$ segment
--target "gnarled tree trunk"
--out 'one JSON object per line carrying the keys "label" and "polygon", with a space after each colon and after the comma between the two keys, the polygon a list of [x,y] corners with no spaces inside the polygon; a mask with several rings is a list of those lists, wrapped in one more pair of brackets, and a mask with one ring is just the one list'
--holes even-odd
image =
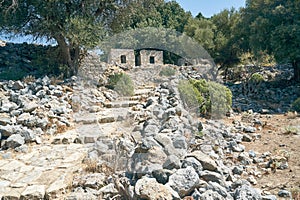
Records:
{"label": "gnarled tree trunk", "polygon": [[78,73],[79,63],[80,53],[80,49],[78,45],[72,44],[68,44],[65,39],[62,35],[56,35],[55,38],[58,44],[58,46],[60,53],[59,57],[61,64],[66,65],[68,68],[64,75],[67,77],[69,77],[77,74]]}

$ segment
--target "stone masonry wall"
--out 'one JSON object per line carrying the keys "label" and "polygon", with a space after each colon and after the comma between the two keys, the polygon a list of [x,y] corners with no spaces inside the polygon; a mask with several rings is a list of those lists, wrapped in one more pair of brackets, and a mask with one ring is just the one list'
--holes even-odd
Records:
{"label": "stone masonry wall", "polygon": [[[163,51],[149,50],[141,50],[140,53],[140,60],[142,67],[143,65],[154,64],[163,64]],[[153,57],[153,60],[151,60],[155,62],[150,63],[151,57]]]}
{"label": "stone masonry wall", "polygon": [[[134,50],[132,49],[111,49],[111,51],[109,57],[108,62],[112,64],[125,65],[129,65],[134,66],[135,64],[135,57]],[[124,58],[121,58],[122,57]]]}

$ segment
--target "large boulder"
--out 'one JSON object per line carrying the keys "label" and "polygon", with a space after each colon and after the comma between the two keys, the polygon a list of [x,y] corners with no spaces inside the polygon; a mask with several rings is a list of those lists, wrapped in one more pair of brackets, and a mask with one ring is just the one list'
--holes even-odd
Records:
{"label": "large boulder", "polygon": [[166,184],[175,190],[180,196],[181,197],[183,197],[187,195],[195,189],[199,184],[200,180],[198,175],[194,168],[190,166],[189,166],[186,168],[180,169],[175,172],[174,174],[169,177],[169,182]]}
{"label": "large boulder", "polygon": [[236,189],[234,195],[234,199],[237,200],[245,200],[243,199],[252,200],[261,200],[262,198],[262,197],[260,193],[257,189],[252,188],[251,186],[246,185],[242,185],[242,186]]}
{"label": "large boulder", "polygon": [[193,157],[197,159],[201,164],[204,170],[217,171],[217,165],[215,161],[206,154],[205,154],[201,151],[195,151],[186,156],[189,157]]}
{"label": "large boulder", "polygon": [[135,186],[135,192],[138,197],[138,198],[152,200],[156,199],[165,200],[172,200],[174,199],[172,193],[169,188],[157,182],[155,178],[151,178],[143,177],[143,178],[138,180]]}
{"label": "large boulder", "polygon": [[22,145],[25,144],[25,140],[21,135],[17,134],[14,134],[9,137],[8,138],[6,141],[4,141],[3,149],[7,149],[11,148],[13,149]]}

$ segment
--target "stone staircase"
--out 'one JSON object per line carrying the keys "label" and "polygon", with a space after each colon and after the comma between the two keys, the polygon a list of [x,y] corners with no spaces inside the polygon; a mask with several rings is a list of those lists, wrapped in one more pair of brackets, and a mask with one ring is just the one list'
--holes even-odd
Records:
{"label": "stone staircase", "polygon": [[[116,144],[114,144],[115,139],[119,139],[122,134],[131,132],[133,127],[129,120],[129,115],[135,112],[136,107],[141,106],[144,101],[151,95],[155,94],[155,85],[138,84],[133,96],[125,97],[120,97],[112,101],[107,101],[103,102],[103,107],[96,112],[91,112],[87,110],[80,110],[74,113],[74,119],[75,129],[66,132],[49,138],[40,145],[29,145],[24,149],[17,153],[11,152],[1,152],[0,159],[0,199],[60,199],[66,199],[72,185],[74,175],[78,173],[84,173],[85,166],[82,162],[94,145],[99,142],[99,149],[103,154],[100,158],[108,162],[112,162],[112,159],[121,160],[125,158],[118,158],[116,154]],[[96,101],[92,104],[98,104]]]}
{"label": "stone staircase", "polygon": [[1,156],[12,157],[4,160],[0,160],[0,199],[10,200],[11,199],[63,199],[66,195],[71,187],[74,174],[83,170],[84,166],[82,163],[92,145],[97,141],[101,141],[108,146],[106,153],[101,157],[108,162],[112,157],[116,158],[112,144],[113,138],[118,136],[119,131],[122,127],[127,118],[128,113],[132,112],[132,108],[140,103],[141,100],[153,92],[154,88],[146,85],[144,88],[136,90],[135,95],[131,97],[123,97],[111,102],[106,102],[104,107],[97,113],[84,112],[75,113],[74,117],[76,128],[55,136],[47,141],[42,145],[32,145],[22,153],[18,153],[13,156],[10,152]]}
{"label": "stone staircase", "polygon": [[133,96],[119,97],[113,101],[109,101],[105,102],[103,108],[99,111],[95,113],[91,113],[86,111],[75,113],[74,118],[76,125],[76,129],[80,134],[80,140],[84,143],[93,143],[98,140],[104,137],[112,137],[118,129],[123,127],[122,123],[126,122],[129,118],[129,114],[134,112],[133,108],[142,103],[141,102],[152,94],[154,94],[155,87],[152,85],[146,85],[142,86],[139,86],[135,91]]}

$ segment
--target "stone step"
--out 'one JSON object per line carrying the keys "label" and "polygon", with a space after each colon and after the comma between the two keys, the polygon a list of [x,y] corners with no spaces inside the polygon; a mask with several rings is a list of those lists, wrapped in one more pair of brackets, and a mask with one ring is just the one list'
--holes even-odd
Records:
{"label": "stone step", "polygon": [[94,143],[97,141],[97,138],[105,134],[101,131],[101,130],[98,124],[87,124],[83,125],[80,125],[76,127],[76,131],[79,133],[79,138],[81,142],[85,144]]}
{"label": "stone step", "polygon": [[149,89],[145,88],[143,89],[139,89],[135,90],[134,94],[137,95],[148,95],[154,92],[154,90],[153,89]]}
{"label": "stone step", "polygon": [[112,101],[114,102],[110,102],[104,103],[104,107],[109,108],[127,108],[132,107],[140,103],[138,102],[140,101]]}
{"label": "stone step", "polygon": [[52,139],[51,145],[52,144],[65,144],[80,143],[79,138],[79,133],[74,130],[68,130],[67,132],[60,134],[55,135]]}
{"label": "stone step", "polygon": [[74,122],[77,124],[92,124],[97,123],[98,119],[97,113],[75,113],[74,116]]}
{"label": "stone step", "polygon": [[139,85],[137,89],[150,89],[154,90],[155,89],[155,85],[140,85],[140,87]]}
{"label": "stone step", "polygon": [[117,125],[113,125],[109,124],[105,123],[107,124],[96,124],[82,125],[78,125],[80,126],[76,127],[76,131],[78,132],[81,143],[86,144],[92,144],[99,140],[109,140],[109,142],[112,138],[111,136],[115,134],[116,133],[119,126],[117,123]]}
{"label": "stone step", "polygon": [[122,107],[123,108],[108,108],[104,110],[103,111],[98,113],[98,123],[110,123],[118,121],[122,121],[122,120],[126,119],[127,113],[128,115],[129,108],[125,107],[126,108]]}
{"label": "stone step", "polygon": [[128,96],[122,97],[117,98],[117,101],[138,101],[143,97],[140,95],[136,95],[132,96]]}

